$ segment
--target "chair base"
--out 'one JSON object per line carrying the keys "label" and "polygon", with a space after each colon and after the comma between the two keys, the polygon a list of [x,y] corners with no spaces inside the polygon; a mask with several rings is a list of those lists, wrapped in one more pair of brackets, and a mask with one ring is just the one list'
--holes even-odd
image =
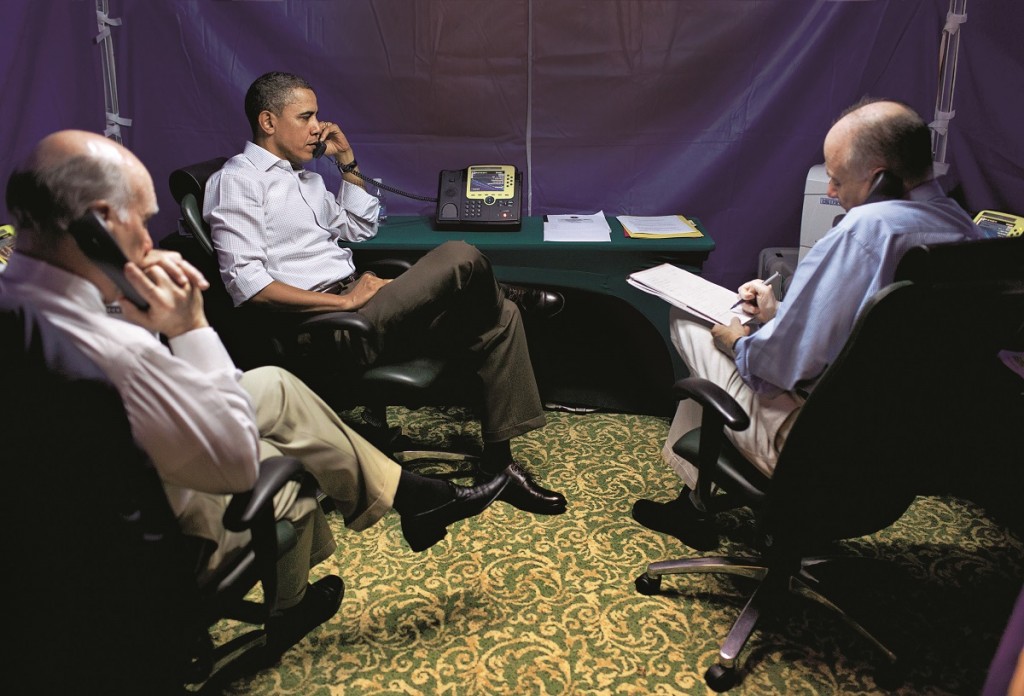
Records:
{"label": "chair base", "polygon": [[392,456],[398,463],[403,465],[427,462],[436,462],[457,463],[476,464],[480,460],[479,456],[468,453],[445,451],[423,450],[403,450],[393,452]]}
{"label": "chair base", "polygon": [[221,694],[227,686],[244,676],[253,674],[269,666],[273,662],[268,656],[266,631],[261,627],[246,632],[218,646],[211,646],[208,652],[198,662],[193,664],[193,675],[186,681],[190,686],[186,693],[199,694]]}
{"label": "chair base", "polygon": [[770,614],[785,594],[796,594],[812,600],[836,613],[847,625],[866,639],[887,661],[875,676],[880,685],[893,686],[901,680],[897,655],[861,624],[825,595],[813,571],[823,569],[836,561],[850,560],[850,557],[828,556],[813,556],[800,559],[799,566],[787,564],[770,564],[764,560],[727,556],[701,558],[660,561],[649,564],[645,572],[636,578],[635,585],[639,594],[654,595],[660,593],[662,576],[689,573],[724,574],[756,580],[758,584],[721,645],[717,662],[706,671],[705,680],[709,688],[717,692],[728,690],[738,682],[737,662],[739,654],[749,639],[763,613]]}
{"label": "chair base", "polygon": [[401,465],[417,466],[424,463],[437,462],[476,465],[479,461],[479,454],[448,450],[438,450],[420,449],[416,447],[417,443],[404,435],[401,428],[390,426],[387,420],[386,406],[364,407],[358,419],[346,418],[344,414],[338,414],[361,435]]}

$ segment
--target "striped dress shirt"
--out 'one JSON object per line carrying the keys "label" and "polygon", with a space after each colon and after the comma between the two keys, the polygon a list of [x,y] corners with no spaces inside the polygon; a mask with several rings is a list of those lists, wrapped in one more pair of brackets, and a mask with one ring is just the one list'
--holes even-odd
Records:
{"label": "striped dress shirt", "polygon": [[249,141],[243,152],[231,158],[207,182],[203,215],[210,227],[223,281],[236,306],[244,302],[275,280],[304,290],[320,290],[355,272],[351,250],[337,246],[339,241],[356,242],[372,238],[377,232],[378,201],[360,187],[343,181],[337,196],[329,194],[320,174],[303,169],[293,169],[290,163]]}

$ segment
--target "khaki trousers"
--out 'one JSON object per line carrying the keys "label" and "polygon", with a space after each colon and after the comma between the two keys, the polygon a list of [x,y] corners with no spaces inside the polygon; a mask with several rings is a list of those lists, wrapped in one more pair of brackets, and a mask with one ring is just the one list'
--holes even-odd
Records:
{"label": "khaki trousers", "polygon": [[[745,384],[737,371],[733,360],[715,348],[709,328],[684,311],[673,308],[670,314],[670,332],[672,341],[692,376],[705,378],[726,390],[750,416],[751,424],[745,431],[726,430],[727,436],[743,455],[768,476],[772,475],[781,449],[804,400],[801,396],[786,392],[772,399],[758,395]],[[696,486],[697,470],[691,463],[676,454],[672,449],[675,442],[686,433],[700,426],[702,408],[690,398],[679,402],[662,453],[663,459],[692,490]]]}
{"label": "khaki trousers", "polygon": [[[400,467],[342,421],[333,410],[296,377],[278,367],[262,367],[246,372],[240,382],[251,397],[261,438],[260,458],[281,455],[297,457],[316,480],[321,490],[334,500],[348,527],[358,532],[374,524],[391,508],[401,471]],[[311,491],[302,491],[297,483],[289,483],[275,499],[275,513],[278,519],[287,518],[296,524],[298,543],[279,563],[278,608],[288,608],[300,600],[305,590],[309,569],[330,556],[337,548],[326,519]],[[207,574],[248,542],[249,535],[227,531],[219,524],[230,496],[195,494],[182,516],[184,528],[212,540],[218,545],[207,565]]]}

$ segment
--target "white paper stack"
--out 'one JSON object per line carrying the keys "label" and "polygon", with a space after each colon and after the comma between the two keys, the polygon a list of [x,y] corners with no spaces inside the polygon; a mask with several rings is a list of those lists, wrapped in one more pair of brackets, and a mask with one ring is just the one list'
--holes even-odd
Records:
{"label": "white paper stack", "polygon": [[717,285],[697,275],[667,263],[631,274],[626,281],[643,291],[661,298],[673,305],[710,322],[728,325],[734,317],[745,323],[752,318],[738,308],[732,309],[738,298],[737,293]]}

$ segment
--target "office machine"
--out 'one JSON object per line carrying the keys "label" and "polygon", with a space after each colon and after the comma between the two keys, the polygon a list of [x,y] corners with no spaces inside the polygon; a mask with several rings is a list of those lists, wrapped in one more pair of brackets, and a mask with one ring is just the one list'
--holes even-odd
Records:
{"label": "office machine", "polygon": [[768,278],[775,273],[779,273],[779,280],[771,285],[777,300],[782,300],[797,266],[799,249],[795,247],[771,247],[762,250],[759,255],[758,278],[763,279]]}
{"label": "office machine", "polygon": [[466,169],[441,171],[439,177],[437,205],[435,221],[438,230],[474,229],[479,230],[519,230],[521,225],[521,211],[523,176],[513,165],[472,165]]}
{"label": "office machine", "polygon": [[1024,217],[990,210],[982,210],[974,217],[974,222],[982,228],[987,237],[1015,237],[1024,235]]}
{"label": "office machine", "polygon": [[845,212],[837,199],[828,198],[828,184],[829,178],[825,171],[825,164],[811,166],[808,172],[805,183],[801,223],[799,252],[798,259],[802,260],[808,250],[834,226],[836,218]]}

